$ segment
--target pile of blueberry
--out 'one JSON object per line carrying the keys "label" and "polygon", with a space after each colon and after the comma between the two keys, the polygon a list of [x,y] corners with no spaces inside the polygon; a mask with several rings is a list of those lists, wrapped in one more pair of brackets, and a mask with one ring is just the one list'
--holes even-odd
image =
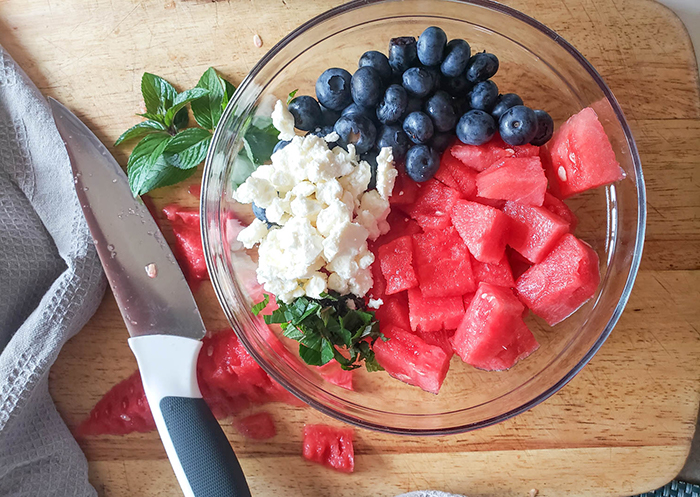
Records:
{"label": "pile of blueberry", "polygon": [[359,60],[358,68],[352,76],[346,69],[336,68],[327,69],[318,79],[315,88],[317,100],[310,96],[298,96],[290,102],[289,109],[294,117],[296,128],[321,136],[335,131],[340,138],[337,145],[345,147],[352,142],[358,154],[375,168],[377,152],[383,147],[392,147],[395,160],[405,162],[406,173],[417,182],[429,180],[439,168],[441,152],[447,148],[455,136],[465,144],[480,145],[489,141],[497,131],[507,144],[514,146],[530,143],[540,147],[552,137],[553,119],[543,110],[533,110],[523,105],[523,100],[515,93],[500,94],[497,86],[491,79],[499,68],[498,58],[492,54],[483,52],[472,55],[470,45],[463,39],[448,40],[445,32],[440,27],[429,27],[418,37],[401,37],[390,40],[388,57],[377,51],[365,52]]}

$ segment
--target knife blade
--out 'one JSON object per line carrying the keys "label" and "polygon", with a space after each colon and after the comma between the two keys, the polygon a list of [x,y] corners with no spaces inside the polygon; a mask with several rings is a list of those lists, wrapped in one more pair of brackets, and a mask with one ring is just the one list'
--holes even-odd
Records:
{"label": "knife blade", "polygon": [[49,99],[55,122],[66,148],[71,164],[77,195],[110,285],[130,336],[129,344],[137,360],[147,399],[167,454],[182,490],[187,497],[250,497],[250,492],[243,473],[228,440],[203,399],[197,382],[196,362],[206,330],[189,287],[158,226],[141,199],[132,195],[126,174],[99,139],[67,108],[55,100]]}

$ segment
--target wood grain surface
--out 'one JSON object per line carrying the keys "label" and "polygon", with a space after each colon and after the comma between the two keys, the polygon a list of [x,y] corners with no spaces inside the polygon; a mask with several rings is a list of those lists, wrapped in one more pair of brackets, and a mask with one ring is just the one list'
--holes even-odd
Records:
{"label": "wood grain surface", "polygon": [[[313,410],[276,405],[270,409],[278,423],[279,435],[263,443],[245,440],[226,422],[224,429],[235,447],[255,496],[392,496],[405,491],[432,488],[474,496],[525,496],[534,488],[542,495],[628,495],[657,488],[674,477],[685,461],[697,416],[700,393],[700,103],[696,62],[683,25],[669,10],[650,0],[518,0],[505,2],[552,27],[582,52],[600,72],[621,103],[637,141],[647,182],[649,215],[644,260],[628,307],[610,338],[582,373],[552,398],[527,413],[493,427],[458,436],[425,438],[390,436],[357,429],[357,473],[345,476],[305,462],[300,457],[303,422],[334,422]],[[173,1],[97,0],[0,0],[0,41],[45,94],[57,98],[73,109],[107,145],[138,118],[140,75],[145,71],[159,74],[183,88],[192,86],[207,67],[214,66],[238,84],[261,56],[290,30],[339,2],[292,0]],[[79,335],[67,343],[51,372],[50,389],[68,426],[74,427],[108,388],[134,371],[136,364],[126,344],[127,333],[110,293],[94,317]],[[156,433],[81,440],[90,465],[90,479],[102,497],[181,495]],[[211,288],[205,285],[196,295],[208,328],[227,326]],[[157,205],[176,200],[194,206],[197,200],[185,191],[195,178],[182,187],[153,192]],[[126,164],[126,149],[111,150],[121,163]],[[255,33],[263,39],[262,49],[252,43]]]}

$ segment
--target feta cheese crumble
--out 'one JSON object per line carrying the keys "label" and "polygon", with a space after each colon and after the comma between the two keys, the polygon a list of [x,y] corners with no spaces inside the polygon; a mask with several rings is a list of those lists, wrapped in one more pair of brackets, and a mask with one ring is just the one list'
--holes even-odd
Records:
{"label": "feta cheese crumble", "polygon": [[323,138],[310,134],[303,137],[294,135],[293,118],[282,102],[278,100],[272,114],[273,123],[280,132],[280,139],[292,139],[289,144],[272,155],[271,164],[258,167],[232,196],[240,203],[254,203],[264,209],[267,219],[272,225],[257,219],[239,233],[236,239],[248,249],[258,245],[257,279],[264,289],[287,303],[304,295],[315,298],[330,289],[343,294],[352,293],[362,298],[373,285],[370,267],[375,257],[368,249],[367,240],[374,240],[389,230],[386,218],[390,210],[389,200],[397,174],[391,148],[383,148],[377,158],[377,190],[366,190],[371,178],[371,165],[359,158],[352,144],[347,151],[340,147],[329,149],[328,142],[337,140],[335,132]]}

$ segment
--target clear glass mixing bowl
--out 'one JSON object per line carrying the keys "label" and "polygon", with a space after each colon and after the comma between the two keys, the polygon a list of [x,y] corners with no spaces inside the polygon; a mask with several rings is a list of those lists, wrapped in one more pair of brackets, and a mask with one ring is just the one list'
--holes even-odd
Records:
{"label": "clear glass mixing bowl", "polygon": [[[499,422],[535,406],[564,386],[588,362],[610,334],[627,303],[640,262],[645,228],[645,194],[640,160],[630,129],[613,94],[587,60],[555,32],[512,8],[484,0],[462,1],[439,0],[369,1],[355,1],[322,14],[293,31],[264,56],[239,87],[219,125],[207,158],[201,204],[204,248],[214,288],[231,325],[254,358],[278,382],[308,404],[333,417],[364,427],[401,434],[441,434],[462,432]],[[542,346],[531,356],[505,372],[485,372],[466,365],[456,355],[441,391],[437,396],[390,378],[386,373],[356,372],[356,391],[345,390],[324,381],[315,368],[305,366],[297,359],[295,342],[270,340],[271,330],[249,312],[256,298],[248,293],[254,269],[237,257],[230,213],[249,222],[253,217],[249,206],[238,206],[231,194],[249,171],[240,157],[243,134],[257,115],[269,115],[271,102],[298,88],[300,94],[314,95],[315,80],[327,67],[344,67],[353,72],[362,53],[368,50],[386,51],[390,38],[405,35],[417,36],[429,25],[440,25],[450,38],[465,38],[475,51],[486,50],[499,56],[501,68],[494,79],[502,92],[518,92],[530,107],[547,109],[558,125],[585,106],[595,107],[628,178],[615,185],[587,192],[568,202],[581,221],[575,234],[593,246],[601,260],[601,284],[594,298],[572,316],[553,329],[531,314],[527,321]]]}

